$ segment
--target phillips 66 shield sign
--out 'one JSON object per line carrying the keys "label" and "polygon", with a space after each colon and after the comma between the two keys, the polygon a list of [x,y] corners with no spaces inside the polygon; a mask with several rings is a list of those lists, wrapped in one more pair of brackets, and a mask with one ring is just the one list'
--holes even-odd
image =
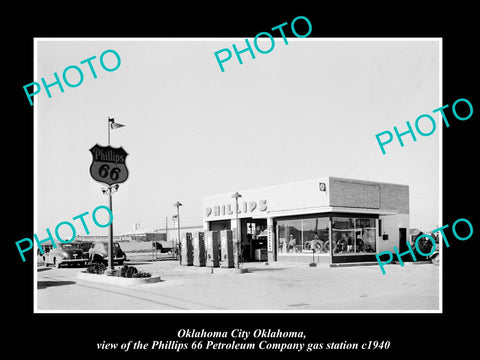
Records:
{"label": "phillips 66 shield sign", "polygon": [[128,154],[126,152],[122,147],[116,148],[109,146],[101,146],[97,144],[89,150],[91,153],[93,158],[90,168],[90,173],[93,179],[102,183],[109,185],[117,184],[125,182],[128,177],[128,170],[126,166],[126,158]]}

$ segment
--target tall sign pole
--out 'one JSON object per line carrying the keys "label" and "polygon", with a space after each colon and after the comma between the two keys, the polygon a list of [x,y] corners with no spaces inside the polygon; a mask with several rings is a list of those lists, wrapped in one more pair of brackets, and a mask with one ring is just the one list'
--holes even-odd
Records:
{"label": "tall sign pole", "polygon": [[[114,269],[113,252],[113,222],[112,220],[109,229],[108,254],[108,273],[112,273]],[[107,190],[109,199],[109,203],[110,213],[113,214],[112,191],[112,187],[113,186],[109,185]],[[108,138],[108,147],[110,147],[110,134],[111,122],[114,120],[109,117],[108,118],[107,124]]]}
{"label": "tall sign pole", "polygon": [[[90,166],[90,173],[93,179],[108,186],[106,190],[102,190],[109,196],[109,209],[113,215],[112,193],[118,190],[119,184],[125,182],[128,178],[129,173],[126,164],[126,158],[128,154],[122,147],[116,148],[110,146],[110,129],[114,129],[125,126],[114,122],[114,119],[109,117],[107,122],[108,126],[108,146],[102,146],[97,144],[90,149],[92,156],[92,162]],[[106,274],[111,274],[114,269],[113,244],[113,220],[109,228],[108,255],[108,268]]]}
{"label": "tall sign pole", "polygon": [[[110,273],[114,270],[113,251],[113,221],[112,221],[109,228],[109,235],[108,256],[108,269]],[[108,188],[109,203],[110,213],[113,214],[112,197],[112,187],[111,184]]]}

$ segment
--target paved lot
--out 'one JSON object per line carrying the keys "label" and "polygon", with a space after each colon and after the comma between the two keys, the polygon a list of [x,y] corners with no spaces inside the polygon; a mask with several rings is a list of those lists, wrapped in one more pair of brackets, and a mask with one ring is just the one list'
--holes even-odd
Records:
{"label": "paved lot", "polygon": [[306,265],[295,265],[275,263],[266,266],[262,263],[247,264],[250,273],[233,273],[228,269],[215,269],[213,274],[207,268],[180,267],[175,261],[160,261],[152,263],[133,263],[138,269],[151,272],[153,276],[161,276],[162,281],[158,283],[129,286],[118,286],[98,284],[78,279],[77,273],[85,269],[73,268],[49,268],[39,267],[37,273],[37,310],[120,311],[124,310],[173,311],[186,311],[261,310],[265,311],[282,310],[320,311],[353,310],[385,311],[392,310],[439,310],[439,267],[432,264],[410,264],[403,267],[396,265],[386,265],[387,274],[383,276],[378,266],[356,266],[332,268],[325,266],[311,268]]}

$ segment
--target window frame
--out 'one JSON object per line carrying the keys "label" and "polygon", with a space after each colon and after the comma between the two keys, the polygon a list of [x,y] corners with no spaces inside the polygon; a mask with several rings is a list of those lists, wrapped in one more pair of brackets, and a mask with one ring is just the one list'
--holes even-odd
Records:
{"label": "window frame", "polygon": [[[338,256],[373,255],[377,253],[377,246],[378,248],[377,239],[378,241],[377,233],[379,230],[378,222],[375,220],[381,220],[379,214],[368,214],[352,212],[353,213],[346,213],[332,212],[328,213],[319,213],[300,215],[284,216],[273,218],[273,228],[275,232],[274,250],[276,259],[280,256],[312,256],[312,251],[303,251],[303,239],[302,240],[302,252],[281,252],[280,239],[279,234],[278,223],[283,221],[294,220],[302,220],[320,218],[327,219],[328,221],[329,251],[325,253],[321,253],[315,252],[315,256]],[[356,233],[355,220],[358,219],[372,219],[375,229],[375,250],[370,253],[359,253],[355,252],[349,253],[334,253],[333,238],[333,217],[349,218],[353,219],[354,228],[353,232]],[[302,221],[300,230],[303,238],[303,222]]]}

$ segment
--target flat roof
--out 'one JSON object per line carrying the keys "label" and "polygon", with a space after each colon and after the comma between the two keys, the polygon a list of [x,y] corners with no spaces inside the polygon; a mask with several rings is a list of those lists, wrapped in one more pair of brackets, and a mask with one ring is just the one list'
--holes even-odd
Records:
{"label": "flat roof", "polygon": [[375,185],[383,184],[387,185],[404,186],[409,187],[405,184],[393,183],[389,182],[368,180],[349,178],[340,177],[332,176],[320,176],[318,177],[284,183],[279,183],[270,185],[266,185],[254,188],[243,189],[233,190],[231,192],[227,192],[207,195],[203,198],[222,196],[231,196],[235,190],[239,192],[239,193],[244,192],[255,190],[255,191],[259,190],[268,189],[275,187],[282,187],[292,185],[298,185],[304,183],[308,184],[314,182],[321,180],[338,180],[347,182],[368,184]]}

